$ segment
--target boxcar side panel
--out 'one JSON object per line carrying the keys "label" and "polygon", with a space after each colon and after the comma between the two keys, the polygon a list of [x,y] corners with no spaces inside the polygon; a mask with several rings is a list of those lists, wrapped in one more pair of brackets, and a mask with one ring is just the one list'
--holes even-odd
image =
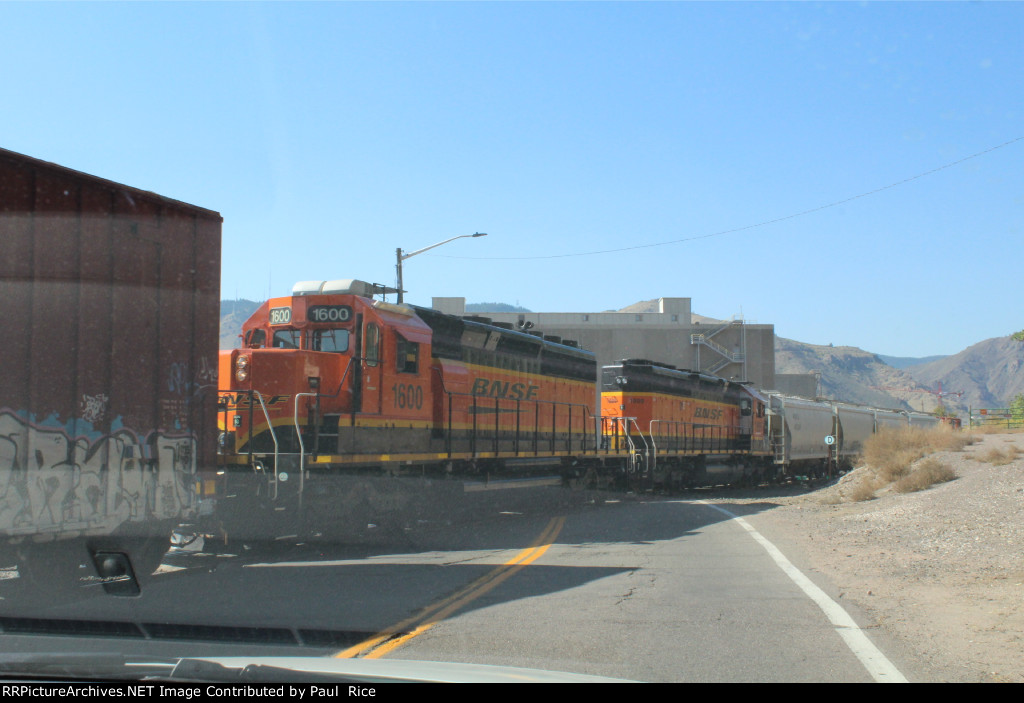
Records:
{"label": "boxcar side panel", "polygon": [[188,517],[194,503],[191,478],[197,467],[214,465],[215,369],[217,342],[221,217],[216,213],[0,149],[0,299],[5,315],[4,373],[0,375],[0,534],[10,544],[94,535],[149,534]]}

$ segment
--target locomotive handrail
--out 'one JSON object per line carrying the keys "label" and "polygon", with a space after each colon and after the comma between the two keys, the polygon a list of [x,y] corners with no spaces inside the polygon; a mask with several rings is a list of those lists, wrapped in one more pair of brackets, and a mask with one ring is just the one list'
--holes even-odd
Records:
{"label": "locomotive handrail", "polygon": [[[643,452],[645,463],[645,474],[649,474],[648,470],[650,459],[650,446],[641,429],[636,421],[637,417],[621,416],[603,416],[601,421],[606,421],[612,424],[615,429],[615,437],[619,438],[618,429],[621,423],[623,430],[622,436],[625,440],[627,445],[627,451],[630,457],[634,457],[638,454],[637,445],[634,443],[632,434],[629,430],[630,423],[636,429],[636,433],[643,442],[644,446]],[[616,446],[617,452],[620,448]]]}
{"label": "locomotive handrail", "polygon": [[295,397],[295,418],[296,432],[299,437],[300,451],[300,468],[303,463],[303,446],[301,435],[301,431],[298,425],[297,413],[298,409],[298,397],[301,395],[310,395],[317,397],[318,408],[314,430],[314,449],[313,453],[315,457],[319,451],[319,442],[321,418],[319,414],[319,398],[335,398],[340,396],[342,388],[344,387],[345,381],[354,361],[361,361],[364,357],[350,356],[347,364],[337,388],[333,394],[311,393],[297,393]]}
{"label": "locomotive handrail", "polygon": [[[268,430],[274,445],[274,465],[273,494],[272,499],[276,499],[278,490],[278,472],[277,467],[279,455],[279,443],[262,395],[258,390],[251,389],[242,391],[232,390],[218,390],[218,394],[227,394],[236,395],[241,392],[248,396],[249,426],[249,460],[252,465],[254,451],[252,429],[253,431],[253,395],[258,399],[267,423]],[[225,431],[227,430],[225,422]]]}
{"label": "locomotive handrail", "polygon": [[652,474],[656,468],[657,460],[657,445],[654,430],[654,423],[667,422],[660,420],[651,420],[649,427],[649,433],[651,437],[651,444],[652,448],[651,457],[649,461],[649,467]]}
{"label": "locomotive handrail", "polygon": [[[254,394],[259,401],[268,425],[270,435],[274,444],[274,470],[273,493],[272,499],[276,500],[278,492],[278,470],[279,446],[275,431],[261,393],[254,389],[250,392]],[[251,402],[250,404],[250,423],[251,421]]]}
{"label": "locomotive handrail", "polygon": [[632,421],[633,426],[637,428],[637,432],[641,439],[644,443],[644,449],[645,463],[649,468],[650,454],[650,448],[645,437],[642,432],[636,421],[636,417],[628,419]]}
{"label": "locomotive handrail", "polygon": [[[448,390],[443,375],[436,367],[432,370],[437,374],[441,391],[447,398],[448,404],[445,452],[449,458],[453,456],[453,399],[457,397],[471,399],[480,407],[481,401],[493,399],[495,417],[492,436],[490,440],[493,453],[498,454],[502,440],[500,416],[503,402],[515,403],[516,423],[512,436],[505,439],[511,441],[513,455],[520,456],[528,451],[540,456],[541,406],[551,405],[551,417],[549,451],[556,451],[558,439],[557,424],[559,407],[567,408],[566,452],[572,453],[574,434],[572,408],[579,408],[584,411],[576,417],[581,418],[583,449],[586,449],[590,434],[586,421],[587,416],[594,417],[586,404],[540,399],[508,398]],[[521,443],[525,432],[521,422],[524,403],[531,403],[534,408],[531,448],[524,451]],[[472,425],[469,437],[469,452],[476,457],[478,450],[478,439],[485,441],[489,438],[479,436],[482,427],[478,420],[478,412],[472,412]]]}
{"label": "locomotive handrail", "polygon": [[[668,420],[651,420],[649,429],[653,442],[654,435],[654,424],[659,423],[670,426],[675,430],[674,445],[671,441],[665,451],[734,451],[744,449],[738,444],[745,434],[742,430],[742,426],[736,425],[725,426],[684,422]],[[690,432],[679,432],[679,428],[689,428]]]}
{"label": "locomotive handrail", "polygon": [[[301,507],[302,498],[304,487],[304,479],[305,475],[304,458],[305,454],[301,428],[299,427],[298,418],[299,398],[308,396],[313,397],[318,397],[319,393],[303,392],[295,393],[294,400],[294,420],[295,428],[300,450],[298,467],[299,471],[299,485],[298,494]],[[319,425],[319,418],[317,418],[317,428]],[[276,471],[276,459],[275,461],[275,473]]]}
{"label": "locomotive handrail", "polygon": [[317,393],[316,396],[327,398],[333,398],[341,396],[341,391],[345,383],[345,381],[354,361],[362,361],[365,357],[348,356],[348,362],[336,390],[333,394],[323,394]]}

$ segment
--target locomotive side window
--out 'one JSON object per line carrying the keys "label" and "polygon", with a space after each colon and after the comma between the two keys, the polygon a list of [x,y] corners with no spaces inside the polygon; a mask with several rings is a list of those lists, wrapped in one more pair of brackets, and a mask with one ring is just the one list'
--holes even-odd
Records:
{"label": "locomotive side window", "polygon": [[340,353],[348,351],[349,345],[349,331],[342,329],[319,329],[312,332],[309,346],[312,350],[317,351]]}
{"label": "locomotive side window", "polygon": [[264,329],[257,329],[255,330],[250,330],[246,335],[246,339],[245,346],[251,348],[262,348],[266,342],[266,334]]}
{"label": "locomotive side window", "polygon": [[374,323],[367,323],[365,330],[365,361],[368,366],[377,366],[379,357],[380,331],[378,326]]}
{"label": "locomotive side window", "polygon": [[300,333],[294,329],[281,329],[274,332],[273,341],[273,348],[295,349],[299,349],[300,339]]}
{"label": "locomotive side window", "polygon": [[419,344],[414,342],[410,342],[396,332],[396,370],[400,373],[409,373],[414,374],[418,373]]}

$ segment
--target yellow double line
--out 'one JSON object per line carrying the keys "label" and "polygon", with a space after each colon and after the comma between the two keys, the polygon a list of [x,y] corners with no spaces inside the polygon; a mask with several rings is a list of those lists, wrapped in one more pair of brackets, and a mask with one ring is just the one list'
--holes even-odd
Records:
{"label": "yellow double line", "polygon": [[552,519],[538,538],[527,548],[518,553],[515,557],[488,573],[475,580],[455,593],[427,607],[416,615],[403,621],[365,641],[336,654],[335,658],[353,658],[360,657],[370,659],[379,658],[414,638],[424,633],[459,609],[492,590],[523,568],[541,557],[553,543],[564,525],[565,516]]}

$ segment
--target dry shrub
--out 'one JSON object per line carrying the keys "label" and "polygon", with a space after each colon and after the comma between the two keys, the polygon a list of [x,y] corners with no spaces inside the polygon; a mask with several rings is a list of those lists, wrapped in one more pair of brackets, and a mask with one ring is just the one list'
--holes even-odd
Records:
{"label": "dry shrub", "polygon": [[936,484],[954,479],[956,475],[948,465],[929,455],[941,451],[960,451],[975,440],[970,436],[942,426],[927,428],[905,426],[901,427],[883,428],[864,443],[862,460],[874,471],[874,481],[864,480],[852,489],[847,499],[853,501],[866,500],[874,496],[875,492],[890,483],[894,491],[902,493],[922,490]]}
{"label": "dry shrub", "polygon": [[1010,445],[1003,448],[992,447],[977,458],[980,460],[998,466],[1004,465],[1013,462],[1021,452],[1016,445]]}
{"label": "dry shrub", "polygon": [[960,430],[955,430],[945,426],[929,429],[938,450],[947,451],[963,451],[964,448],[975,443],[980,440]]}
{"label": "dry shrub", "polygon": [[909,474],[913,463],[924,456],[939,451],[959,451],[974,441],[970,436],[941,426],[926,428],[910,426],[904,426],[881,429],[865,441],[863,451],[863,460],[876,471],[880,479],[887,483],[897,480]]}
{"label": "dry shrub", "polygon": [[913,471],[894,483],[893,489],[900,493],[905,493],[923,490],[935,484],[950,481],[956,478],[956,474],[949,465],[933,457],[928,457],[919,462]]}
{"label": "dry shrub", "polygon": [[849,502],[860,502],[873,499],[875,496],[875,484],[870,478],[863,478],[852,486],[848,494],[843,498]]}

